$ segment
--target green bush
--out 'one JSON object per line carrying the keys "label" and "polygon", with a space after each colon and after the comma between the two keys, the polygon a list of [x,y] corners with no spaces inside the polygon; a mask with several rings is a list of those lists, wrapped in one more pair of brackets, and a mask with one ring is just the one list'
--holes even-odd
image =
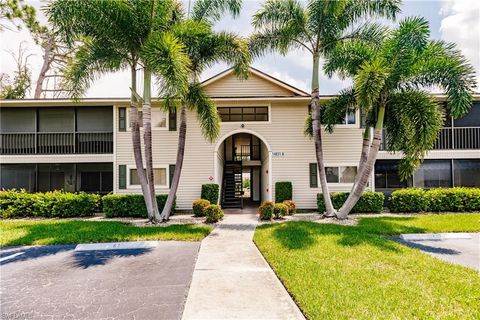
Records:
{"label": "green bush", "polygon": [[29,193],[24,190],[19,191],[15,190],[0,191],[0,217],[5,218],[36,217],[56,217],[60,218],[89,216],[93,215],[98,208],[100,196],[95,194],[88,194],[83,192],[77,193],[79,194],[57,191],[42,193]]}
{"label": "green bush", "polygon": [[443,212],[453,212],[476,211],[480,210],[480,188],[472,188],[457,187],[453,188],[444,188],[425,190],[425,196],[428,202],[426,211]]}
{"label": "green bush", "polygon": [[211,205],[209,205],[205,210],[206,222],[209,223],[215,223],[219,221],[224,218],[224,213],[220,206],[215,204]]}
{"label": "green bush", "polygon": [[194,216],[199,217],[205,216],[205,210],[210,204],[211,203],[207,200],[203,199],[198,199],[194,201],[193,200],[192,207],[194,215]]}
{"label": "green bush", "polygon": [[276,182],[275,185],[275,202],[277,203],[281,203],[286,200],[292,200],[292,191],[293,187],[291,182]]}
{"label": "green bush", "polygon": [[287,205],[288,209],[288,214],[291,215],[295,214],[296,212],[296,205],[295,201],[291,200],[286,200],[282,203],[286,205]]}
{"label": "green bush", "polygon": [[[362,195],[356,204],[352,209],[351,213],[378,213],[382,212],[383,208],[383,204],[385,199],[383,193],[379,192],[375,192],[366,191]],[[331,192],[330,196],[333,205],[335,209],[339,209],[344,203],[349,196],[349,192]],[[325,212],[325,205],[322,193],[317,193],[317,204],[318,212]]]}
{"label": "green bush", "polygon": [[207,200],[212,204],[216,204],[218,203],[219,195],[219,185],[217,184],[212,183],[210,184],[203,184],[201,190],[201,199],[203,199]]}
{"label": "green bush", "polygon": [[[103,207],[103,211],[106,217],[138,217],[147,218],[147,212],[145,204],[143,195],[139,194],[109,194],[102,198]],[[157,200],[157,204],[160,211],[162,211],[167,199],[168,195],[166,194],[156,195]],[[175,210],[175,201],[172,207],[171,214],[173,214]]]}
{"label": "green bush", "polygon": [[274,203],[270,201],[265,201],[259,206],[258,211],[261,220],[269,220],[273,217],[274,211]]}
{"label": "green bush", "polygon": [[276,203],[274,206],[274,215],[276,219],[279,219],[287,215],[288,215],[289,211],[288,212],[288,207],[286,204],[280,203]]}
{"label": "green bush", "polygon": [[393,212],[422,212],[428,210],[430,200],[429,202],[426,191],[422,189],[416,188],[407,188],[403,189],[395,190],[391,195],[389,199],[388,205],[389,209]]}

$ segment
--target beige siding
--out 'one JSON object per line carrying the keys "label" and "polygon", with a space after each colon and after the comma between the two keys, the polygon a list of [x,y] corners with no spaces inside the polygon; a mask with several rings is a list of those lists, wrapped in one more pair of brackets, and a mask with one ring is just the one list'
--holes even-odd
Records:
{"label": "beige siding", "polygon": [[208,84],[204,87],[207,93],[213,97],[243,97],[247,96],[249,97],[256,96],[254,97],[263,96],[291,96],[294,94],[289,90],[277,85],[258,76],[253,74],[246,80],[240,80],[233,74],[229,74],[210,84]]}

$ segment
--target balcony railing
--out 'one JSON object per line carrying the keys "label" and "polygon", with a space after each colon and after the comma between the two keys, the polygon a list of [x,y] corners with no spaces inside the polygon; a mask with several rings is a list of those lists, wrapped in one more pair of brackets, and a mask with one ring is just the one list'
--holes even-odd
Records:
{"label": "balcony railing", "polygon": [[113,153],[113,132],[108,132],[40,132],[36,133],[4,133],[0,134],[0,154],[5,155],[54,154],[100,154]]}
{"label": "balcony railing", "polygon": [[238,161],[247,160],[245,161],[254,160],[260,160],[260,145],[241,145],[240,148],[240,153],[235,153],[235,160]]}
{"label": "balcony railing", "polygon": [[[452,128],[442,128],[439,133],[438,137],[432,149],[435,150],[459,150],[480,149],[480,127],[454,127]],[[380,150],[387,150],[384,138],[380,146]]]}

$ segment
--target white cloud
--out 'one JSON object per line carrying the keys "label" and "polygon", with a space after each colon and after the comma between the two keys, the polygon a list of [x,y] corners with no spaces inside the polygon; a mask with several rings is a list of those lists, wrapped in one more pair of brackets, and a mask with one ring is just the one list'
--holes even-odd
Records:
{"label": "white cloud", "polygon": [[442,18],[440,29],[441,37],[443,40],[456,43],[458,47],[469,60],[476,70],[477,82],[477,92],[480,87],[480,1],[476,0],[442,0],[440,14]]}

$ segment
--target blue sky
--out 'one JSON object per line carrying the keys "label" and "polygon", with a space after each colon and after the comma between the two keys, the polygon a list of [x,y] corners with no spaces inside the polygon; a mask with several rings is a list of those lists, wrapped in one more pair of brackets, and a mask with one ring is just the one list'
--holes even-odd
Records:
{"label": "blue sky", "polygon": [[[438,0],[416,1],[404,1],[399,19],[409,16],[424,16],[430,24],[432,38],[455,42],[475,67],[478,75],[480,71],[480,0]],[[311,57],[305,52],[297,51],[291,53],[284,57],[277,54],[270,54],[253,62],[253,66],[301,89],[309,91],[311,72]],[[31,40],[28,32],[4,31],[1,35],[1,72],[11,73],[14,67],[14,62],[8,50],[16,52],[20,43],[24,43],[31,55],[29,60],[33,75],[35,81],[41,62],[41,51]],[[124,72],[105,76],[98,79],[87,93],[89,97],[128,97],[129,72]],[[255,0],[245,0],[240,16],[235,20],[229,17],[225,17],[216,25],[216,29],[232,31],[247,37],[253,30],[250,24],[251,18],[254,12],[259,9],[263,1]],[[322,75],[320,79],[320,94],[335,94],[341,89],[350,85],[350,79],[342,80],[335,76],[330,79]],[[204,73],[203,78],[209,77],[225,69],[226,65],[215,65]],[[37,8],[41,8],[43,2],[37,1],[28,1]],[[40,21],[46,21],[40,11]],[[396,22],[386,22],[392,24]]]}

